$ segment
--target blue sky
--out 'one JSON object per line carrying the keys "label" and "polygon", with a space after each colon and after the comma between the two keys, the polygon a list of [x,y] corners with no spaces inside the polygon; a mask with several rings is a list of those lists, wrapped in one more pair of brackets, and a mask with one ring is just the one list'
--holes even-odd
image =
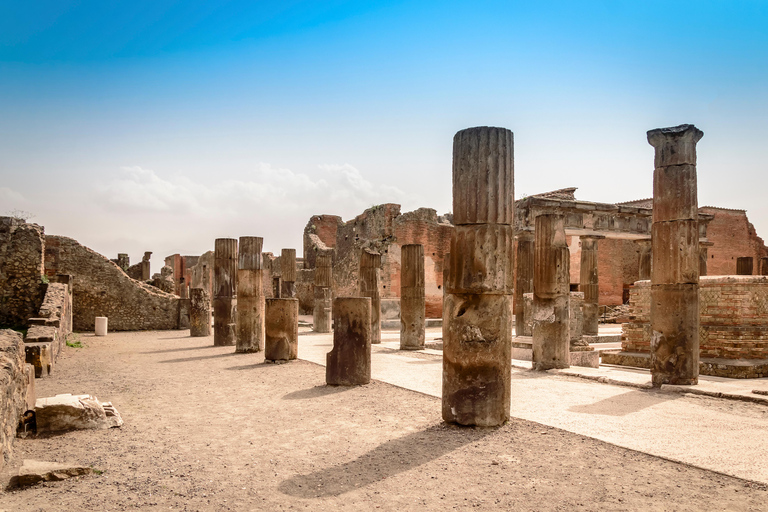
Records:
{"label": "blue sky", "polygon": [[173,253],[198,254],[213,247],[214,237],[264,236],[266,250],[301,246],[301,231],[312,213],[333,213],[348,219],[375,203],[400,202],[405,210],[426,206],[445,212],[451,208],[451,145],[454,132],[475,125],[505,126],[515,133],[516,196],[576,185],[581,199],[611,202],[651,196],[653,150],[644,139],[647,129],[693,122],[706,133],[699,145],[699,204],[746,209],[760,236],[768,236],[768,203],[763,199],[768,150],[768,2],[353,2],[0,2],[0,212],[27,210],[50,233],[69,235],[109,257],[128,251],[135,260],[147,249],[160,257]]}

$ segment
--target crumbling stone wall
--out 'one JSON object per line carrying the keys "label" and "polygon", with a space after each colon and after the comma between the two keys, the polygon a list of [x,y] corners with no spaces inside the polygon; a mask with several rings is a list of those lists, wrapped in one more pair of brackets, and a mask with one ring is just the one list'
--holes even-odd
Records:
{"label": "crumbling stone wall", "polygon": [[0,330],[0,470],[9,461],[16,433],[17,425],[21,415],[27,408],[27,392],[28,372],[25,361],[25,351],[21,334],[11,330]]}
{"label": "crumbling stone wall", "polygon": [[45,256],[45,271],[47,275],[66,274],[72,275],[73,305],[73,329],[77,331],[85,331],[94,329],[95,316],[108,316],[110,330],[163,330],[179,328],[179,298],[142,282],[132,279],[115,264],[100,254],[80,244],[75,240],[67,237],[50,235],[46,237]]}
{"label": "crumbling stone wall", "polygon": [[45,287],[42,277],[43,273],[43,254],[45,247],[44,228],[13,217],[0,217],[0,326],[15,327],[26,326],[28,318],[35,316],[43,300]]}
{"label": "crumbling stone wall", "polygon": [[707,275],[736,275],[736,262],[739,257],[753,257],[753,272],[757,273],[759,258],[768,256],[768,252],[762,238],[758,237],[754,227],[748,219],[745,210],[735,210],[706,206],[699,209],[700,212],[714,214],[714,219],[708,224],[707,237],[714,245],[708,249]]}
{"label": "crumbling stone wall", "polygon": [[58,276],[49,278],[53,281],[48,284],[44,300],[35,318],[30,318],[28,322],[30,325],[24,343],[51,342],[51,357],[55,360],[62,349],[68,334],[72,332],[72,296],[70,286],[70,276]]}

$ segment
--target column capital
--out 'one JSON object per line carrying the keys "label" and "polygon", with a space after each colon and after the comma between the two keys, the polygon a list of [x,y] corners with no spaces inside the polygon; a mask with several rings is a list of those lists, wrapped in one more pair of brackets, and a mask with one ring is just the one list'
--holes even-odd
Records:
{"label": "column capital", "polygon": [[703,136],[703,132],[691,124],[684,124],[673,127],[652,129],[647,132],[647,139],[650,145],[656,148],[655,163],[655,168],[677,165],[689,164],[696,165],[696,144]]}

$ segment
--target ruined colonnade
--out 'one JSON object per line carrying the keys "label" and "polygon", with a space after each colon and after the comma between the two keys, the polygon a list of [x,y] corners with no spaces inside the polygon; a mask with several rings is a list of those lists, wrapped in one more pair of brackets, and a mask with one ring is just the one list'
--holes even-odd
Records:
{"label": "ruined colonnade", "polygon": [[222,238],[215,240],[214,263],[213,303],[214,317],[214,346],[235,345],[236,288],[238,241],[234,239]]}
{"label": "ruined colonnade", "polygon": [[424,247],[420,244],[406,244],[401,247],[401,308],[400,350],[419,350],[425,348],[425,309],[426,305],[425,288]]}
{"label": "ruined colonnade", "polygon": [[263,239],[259,237],[240,237],[239,242],[237,287],[236,352],[241,353],[258,352],[264,349],[264,326],[265,300],[263,290],[263,274],[262,251]]}
{"label": "ruined colonnade", "polygon": [[360,258],[360,271],[359,284],[360,288],[359,292],[361,297],[367,297],[371,299],[371,343],[376,344],[381,343],[381,324],[380,320],[381,312],[381,297],[379,288],[380,280],[381,254],[366,250],[362,250]]}
{"label": "ruined colonnade", "polygon": [[333,253],[329,251],[318,252],[316,259],[316,263],[314,279],[314,288],[313,331],[320,333],[327,333],[331,332],[332,315],[333,275]]}

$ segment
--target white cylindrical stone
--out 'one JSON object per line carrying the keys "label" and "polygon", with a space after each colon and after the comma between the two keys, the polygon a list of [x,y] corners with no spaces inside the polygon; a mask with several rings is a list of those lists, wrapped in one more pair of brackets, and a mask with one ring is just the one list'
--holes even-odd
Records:
{"label": "white cylindrical stone", "polygon": [[95,336],[106,336],[108,329],[108,317],[95,317]]}

